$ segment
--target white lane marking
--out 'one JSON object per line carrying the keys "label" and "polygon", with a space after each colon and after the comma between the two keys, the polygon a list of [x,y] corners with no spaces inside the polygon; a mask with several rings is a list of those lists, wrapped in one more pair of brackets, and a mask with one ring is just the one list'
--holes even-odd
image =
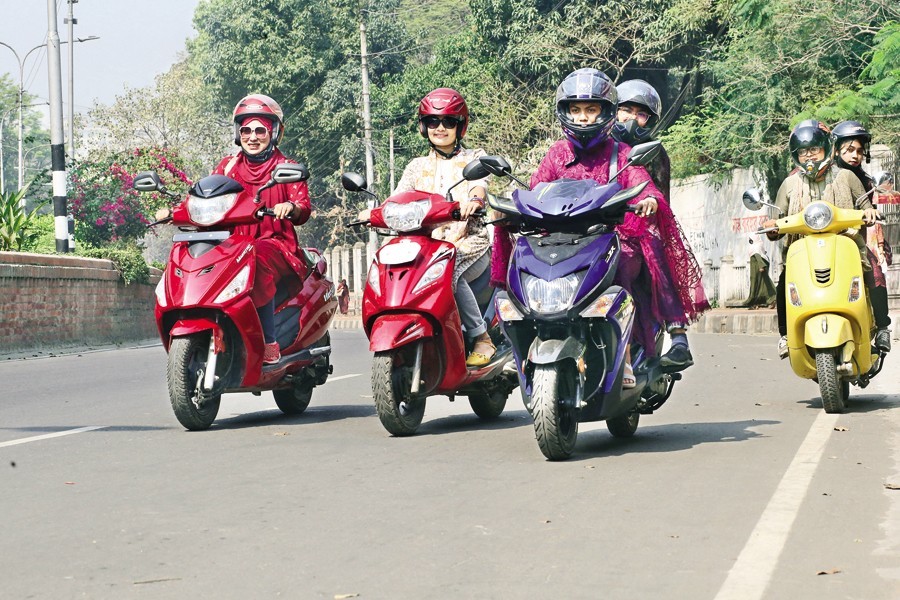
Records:
{"label": "white lane marking", "polygon": [[727,577],[715,600],[757,600],[763,598],[802,502],[806,494],[827,442],[839,417],[837,414],[828,414],[823,411],[817,417],[787,470]]}
{"label": "white lane marking", "polygon": [[355,374],[351,374],[335,377],[329,377],[325,383],[329,383],[341,380],[360,376],[361,374],[357,373]]}
{"label": "white lane marking", "polygon": [[80,428],[52,433],[14,440],[0,443],[0,448],[22,444],[37,441],[55,438],[74,434],[96,430],[106,428],[106,426],[90,426]]}

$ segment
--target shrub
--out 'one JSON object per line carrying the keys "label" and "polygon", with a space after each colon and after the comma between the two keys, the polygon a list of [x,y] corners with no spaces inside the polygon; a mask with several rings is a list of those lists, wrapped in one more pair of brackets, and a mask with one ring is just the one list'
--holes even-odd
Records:
{"label": "shrub", "polygon": [[166,185],[176,193],[184,192],[191,183],[181,167],[176,153],[170,149],[152,148],[139,148],[127,153],[117,153],[90,157],[86,160],[74,162],[69,172],[71,211],[75,218],[76,241],[96,248],[118,241],[134,242],[145,234],[148,217],[158,209],[171,203],[166,197],[158,193],[140,194],[132,188],[134,175],[142,171],[155,170]]}
{"label": "shrub", "polygon": [[14,192],[0,193],[0,251],[21,251],[23,246],[27,246],[37,237],[38,233],[35,228],[35,223],[39,207],[34,208],[31,212],[27,211],[24,205],[24,198],[28,185]]}
{"label": "shrub", "polygon": [[98,258],[111,260],[126,284],[137,283],[148,283],[150,274],[148,265],[144,259],[139,248],[135,244],[120,243],[97,248],[86,248],[77,250],[77,255],[93,258]]}

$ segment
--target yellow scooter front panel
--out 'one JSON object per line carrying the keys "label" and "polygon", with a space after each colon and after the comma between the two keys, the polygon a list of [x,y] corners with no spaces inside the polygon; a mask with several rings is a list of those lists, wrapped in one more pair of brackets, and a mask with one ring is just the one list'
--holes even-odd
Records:
{"label": "yellow scooter front panel", "polygon": [[[833,233],[809,234],[794,242],[788,249],[786,264],[786,297],[787,337],[791,366],[798,376],[810,379],[816,376],[815,356],[806,348],[819,349],[837,348],[852,340],[854,344],[854,360],[860,372],[865,373],[872,367],[870,340],[872,318],[864,282],[858,247],[851,238]],[[856,301],[850,301],[851,287]]]}

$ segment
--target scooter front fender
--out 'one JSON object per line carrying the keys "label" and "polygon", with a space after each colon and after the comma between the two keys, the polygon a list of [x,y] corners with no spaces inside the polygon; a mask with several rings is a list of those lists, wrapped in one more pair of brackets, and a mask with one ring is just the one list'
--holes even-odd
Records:
{"label": "scooter front fender", "polygon": [[577,359],[583,355],[584,351],[584,345],[579,340],[569,337],[564,340],[555,339],[543,340],[539,338],[535,338],[529,349],[528,356],[528,361],[534,364],[552,364],[568,358]]}
{"label": "scooter front fender", "polygon": [[854,340],[852,325],[848,319],[837,314],[827,313],[813,316],[806,321],[804,328],[804,337],[803,341],[805,345],[815,349],[825,349],[836,348]]}
{"label": "scooter front fender", "polygon": [[185,319],[176,321],[168,332],[167,341],[168,339],[167,348],[173,338],[186,336],[207,331],[211,331],[219,339],[221,339],[223,331],[220,325],[214,321],[204,318],[194,318],[192,319]]}
{"label": "scooter front fender", "polygon": [[406,313],[404,314],[387,314],[376,318],[369,335],[370,351],[377,352],[391,350],[424,338],[434,337],[434,327],[424,315],[416,313]]}

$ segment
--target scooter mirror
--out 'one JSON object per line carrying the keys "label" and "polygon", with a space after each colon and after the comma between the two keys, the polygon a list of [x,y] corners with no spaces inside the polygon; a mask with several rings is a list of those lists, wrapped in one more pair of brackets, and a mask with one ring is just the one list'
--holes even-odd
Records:
{"label": "scooter mirror", "polygon": [[761,209],[763,205],[759,191],[755,188],[750,188],[743,193],[742,200],[745,207],[750,210],[757,211]]}
{"label": "scooter mirror", "polygon": [[276,183],[296,183],[306,181],[309,177],[309,172],[305,165],[298,163],[281,163],[276,166],[273,173],[272,178]]}
{"label": "scooter mirror", "polygon": [[157,173],[153,171],[145,171],[139,173],[134,177],[133,184],[133,189],[142,192],[146,192],[159,191],[161,187],[161,181]]}
{"label": "scooter mirror", "polygon": [[511,167],[507,161],[501,156],[490,155],[479,158],[479,161],[486,169],[490,174],[500,176],[510,175],[511,171]]}
{"label": "scooter mirror", "polygon": [[482,164],[479,159],[476,159],[467,164],[464,168],[462,174],[463,178],[468,181],[476,181],[484,178],[491,174],[487,167]]}
{"label": "scooter mirror", "polygon": [[359,174],[352,172],[342,173],[341,180],[342,185],[346,190],[355,192],[364,191],[368,185],[365,177]]}
{"label": "scooter mirror", "polygon": [[662,145],[660,141],[656,140],[634,146],[630,151],[628,155],[629,161],[634,165],[645,166],[654,160],[660,152]]}

